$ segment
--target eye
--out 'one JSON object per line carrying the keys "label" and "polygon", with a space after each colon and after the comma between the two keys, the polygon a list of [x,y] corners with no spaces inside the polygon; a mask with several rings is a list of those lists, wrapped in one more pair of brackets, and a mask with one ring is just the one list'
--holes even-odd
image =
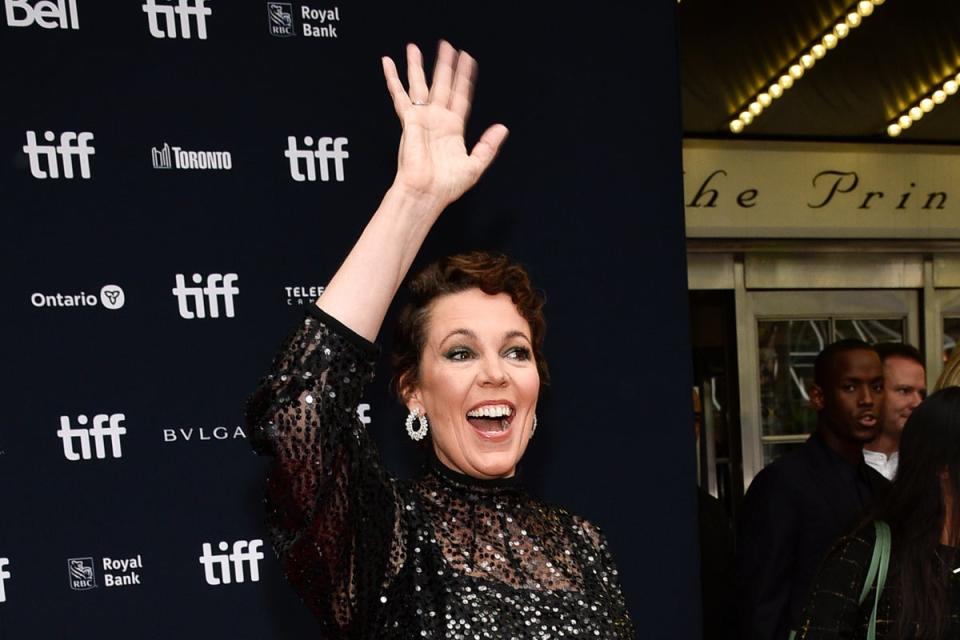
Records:
{"label": "eye", "polygon": [[851,392],[855,391],[855,386],[851,384],[842,384],[841,389],[845,392]]}
{"label": "eye", "polygon": [[522,361],[530,360],[531,356],[531,352],[527,347],[521,346],[516,346],[508,349],[504,354],[506,358]]}
{"label": "eye", "polygon": [[450,348],[444,355],[445,358],[452,361],[464,361],[473,357],[473,353],[470,349],[460,346]]}

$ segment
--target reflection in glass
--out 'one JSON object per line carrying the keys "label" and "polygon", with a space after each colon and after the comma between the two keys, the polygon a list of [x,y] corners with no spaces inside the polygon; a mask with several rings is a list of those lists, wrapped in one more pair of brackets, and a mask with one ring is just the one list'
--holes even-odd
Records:
{"label": "reflection in glass", "polygon": [[960,341],[960,317],[945,317],[943,320],[943,362],[947,361]]}

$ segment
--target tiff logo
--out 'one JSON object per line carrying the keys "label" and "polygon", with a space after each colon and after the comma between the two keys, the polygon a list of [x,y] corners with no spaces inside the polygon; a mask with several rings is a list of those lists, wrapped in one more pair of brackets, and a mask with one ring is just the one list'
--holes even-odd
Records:
{"label": "tiff logo", "polygon": [[[36,2],[34,6],[30,5],[28,0],[5,0],[6,23],[10,27],[27,27],[35,24],[45,29],[79,29],[78,14],[76,0],[61,0],[53,1],[47,0]],[[22,11],[22,18],[17,15],[17,10]]]}
{"label": "tiff logo", "polygon": [[[313,138],[309,136],[304,137],[303,142],[307,148],[302,150],[297,148],[297,140],[295,136],[288,136],[288,146],[284,154],[289,160],[291,177],[298,182],[317,180],[316,167],[319,163],[321,181],[326,182],[330,180],[329,164],[332,159],[334,166],[334,175],[337,182],[344,182],[344,160],[350,156],[345,148],[348,142],[346,137],[323,137],[318,140],[316,150],[310,149],[314,143]],[[301,165],[306,169],[306,176],[301,170]]]}
{"label": "tiff logo", "polygon": [[0,602],[6,602],[5,581],[11,577],[11,573],[5,569],[9,566],[9,558],[0,558]]}
{"label": "tiff logo", "polygon": [[[240,540],[233,542],[232,553],[213,554],[211,543],[202,543],[203,555],[199,557],[199,561],[204,567],[204,576],[208,585],[217,586],[222,584],[239,583],[245,582],[244,564],[249,565],[249,578],[251,582],[259,582],[259,561],[265,557],[262,551],[263,541],[258,539],[250,541]],[[218,545],[220,552],[226,552],[229,547],[228,542],[222,541]]]}
{"label": "tiff logo", "polygon": [[[63,451],[66,458],[71,461],[88,460],[94,456],[91,448],[91,438],[93,439],[96,458],[101,459],[106,458],[106,443],[109,436],[111,455],[114,459],[122,457],[121,436],[127,433],[126,428],[120,425],[125,419],[125,415],[120,413],[110,415],[100,414],[93,416],[93,426],[88,428],[72,428],[69,416],[60,416],[61,428],[56,432],[63,442]],[[90,422],[85,414],[77,416],[77,423],[82,426],[86,425]],[[74,440],[79,440],[80,446],[79,455],[74,448]]]}
{"label": "tiff logo", "polygon": [[[172,290],[173,295],[177,297],[179,314],[183,319],[206,318],[208,308],[210,318],[218,318],[220,314],[219,299],[223,299],[225,317],[230,318],[235,317],[234,296],[239,294],[239,289],[234,285],[239,277],[234,273],[221,274],[213,273],[207,276],[205,286],[186,286],[184,274],[176,274],[176,285]],[[203,282],[203,277],[199,273],[194,273],[191,278],[193,283],[199,285]],[[190,307],[191,298],[193,302],[193,310]]]}
{"label": "tiff logo", "polygon": [[[179,37],[185,39],[191,39],[191,15],[196,19],[197,37],[202,40],[207,39],[206,22],[206,16],[212,15],[212,10],[204,6],[205,0],[177,0],[177,5],[158,5],[155,0],[146,0],[141,9],[148,15],[148,26],[150,34],[155,38],[162,39],[166,38],[175,39]],[[159,16],[163,15],[163,25],[161,26]],[[179,22],[179,36],[177,26]]]}
{"label": "tiff logo", "polygon": [[[28,156],[31,174],[38,179],[44,179],[48,178],[57,179],[61,177],[57,156],[61,156],[63,167],[63,177],[69,179],[74,178],[74,166],[72,157],[77,156],[79,160],[80,177],[88,180],[91,176],[91,167],[90,156],[95,155],[95,148],[89,144],[94,138],[93,133],[87,132],[78,133],[67,131],[60,134],[59,145],[49,144],[38,144],[35,132],[29,129],[26,133],[27,144],[22,147],[24,153]],[[42,137],[48,142],[53,143],[57,137],[53,131],[45,131]],[[41,157],[45,158],[46,170],[42,166]]]}

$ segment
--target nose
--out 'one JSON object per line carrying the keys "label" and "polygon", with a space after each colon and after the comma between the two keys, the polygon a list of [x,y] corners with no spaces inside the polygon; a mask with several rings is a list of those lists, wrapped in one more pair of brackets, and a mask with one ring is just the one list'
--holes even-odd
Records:
{"label": "nose", "polygon": [[874,393],[869,386],[864,386],[862,389],[861,395],[858,403],[862,406],[872,406],[874,402]]}
{"label": "nose", "polygon": [[504,386],[508,380],[503,366],[498,357],[486,357],[483,360],[479,377],[479,382],[481,386]]}

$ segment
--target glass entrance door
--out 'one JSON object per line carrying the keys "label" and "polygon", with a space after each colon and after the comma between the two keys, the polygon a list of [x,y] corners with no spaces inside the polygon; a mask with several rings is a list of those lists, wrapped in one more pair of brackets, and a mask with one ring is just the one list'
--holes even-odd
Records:
{"label": "glass entrance door", "polygon": [[759,470],[777,458],[805,441],[816,426],[816,414],[809,405],[808,390],[812,382],[814,360],[822,348],[838,339],[855,338],[873,344],[888,342],[908,342],[918,347],[920,329],[917,292],[910,290],[805,290],[801,291],[745,291],[743,308],[738,310],[738,355],[740,378],[744,484],[745,488]]}

